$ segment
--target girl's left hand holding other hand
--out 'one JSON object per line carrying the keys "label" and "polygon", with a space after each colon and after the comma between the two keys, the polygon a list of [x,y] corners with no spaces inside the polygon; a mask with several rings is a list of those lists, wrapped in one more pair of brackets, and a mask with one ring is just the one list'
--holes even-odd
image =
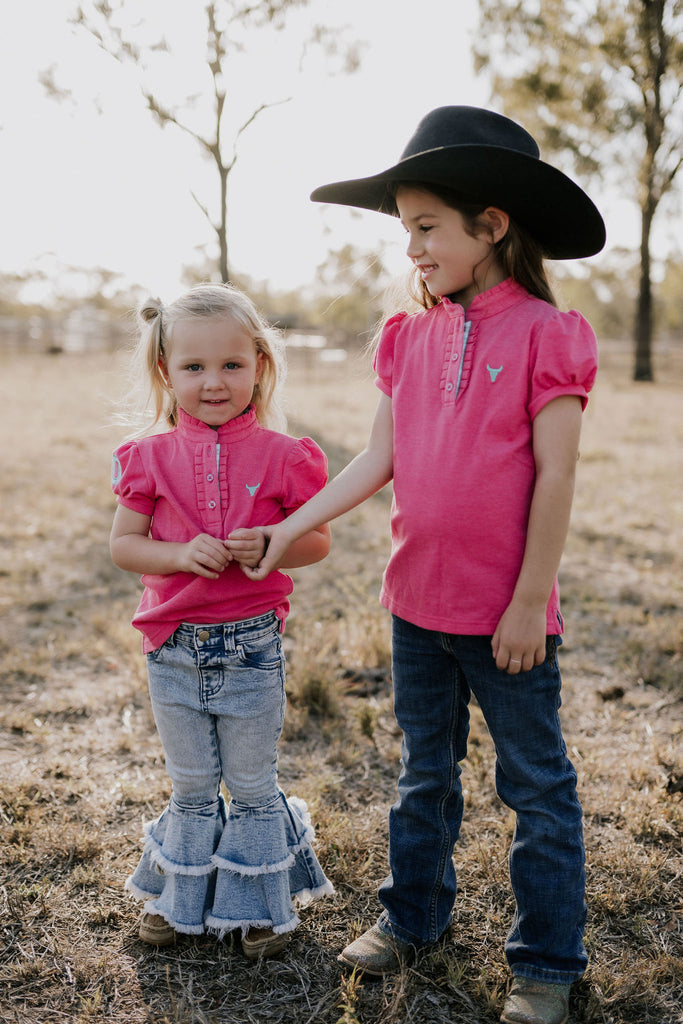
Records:
{"label": "girl's left hand holding other hand", "polygon": [[230,533],[225,543],[225,547],[232,558],[239,563],[242,568],[247,567],[252,568],[258,565],[265,553],[267,542],[266,536],[263,530],[256,528],[251,529],[241,528]]}

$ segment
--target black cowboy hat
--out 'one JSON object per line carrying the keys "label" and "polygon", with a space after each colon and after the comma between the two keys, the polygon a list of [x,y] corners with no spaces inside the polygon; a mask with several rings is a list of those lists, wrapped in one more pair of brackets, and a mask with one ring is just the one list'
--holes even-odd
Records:
{"label": "black cowboy hat", "polygon": [[369,177],[334,183],[316,188],[311,195],[313,201],[365,208],[394,215],[398,212],[388,186],[400,182],[442,185],[462,195],[463,199],[501,208],[506,212],[539,243],[547,256],[556,259],[587,257],[599,252],[605,244],[605,225],[599,212],[585,192],[562,172],[540,160],[538,146],[530,134],[515,122],[495,112],[470,106],[444,106],[431,111],[421,121],[397,163],[387,170]]}

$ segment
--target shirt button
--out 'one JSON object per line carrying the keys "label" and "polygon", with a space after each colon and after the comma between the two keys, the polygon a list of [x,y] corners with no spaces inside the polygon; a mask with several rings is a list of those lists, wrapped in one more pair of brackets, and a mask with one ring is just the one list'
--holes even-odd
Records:
{"label": "shirt button", "polygon": [[459,353],[454,353],[451,358],[452,358],[452,361],[457,361],[459,357]]}
{"label": "shirt button", "polygon": [[210,637],[210,632],[207,630],[200,630],[197,635],[198,640],[203,641],[201,642],[208,640]]}
{"label": "shirt button", "polygon": [[213,474],[209,474],[206,476],[206,480],[209,482],[213,482],[214,478]]}
{"label": "shirt button", "polygon": [[208,508],[212,510],[215,509],[216,506],[216,502],[214,501],[210,501],[208,504]]}
{"label": "shirt button", "polygon": [[449,392],[453,390],[454,386],[452,382],[448,382],[446,385],[446,390]]}

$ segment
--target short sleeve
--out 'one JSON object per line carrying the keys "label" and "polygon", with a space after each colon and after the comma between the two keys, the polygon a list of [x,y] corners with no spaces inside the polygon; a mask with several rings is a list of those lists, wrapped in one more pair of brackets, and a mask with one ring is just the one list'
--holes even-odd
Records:
{"label": "short sleeve", "polygon": [[392,377],[394,362],[394,349],[396,340],[402,321],[409,315],[405,312],[401,312],[388,319],[383,328],[380,339],[373,361],[373,366],[377,376],[375,382],[378,388],[390,398],[392,394]]}
{"label": "short sleeve", "polygon": [[282,504],[286,512],[290,513],[302,505],[317,493],[327,483],[327,458],[317,444],[308,436],[297,440],[286,463],[284,475],[284,491]]}
{"label": "short sleeve", "polygon": [[144,468],[137,442],[133,441],[120,446],[113,454],[112,471],[112,489],[117,498],[119,503],[133,511],[146,515],[153,516],[155,501],[155,496]]}
{"label": "short sleeve", "polygon": [[596,337],[590,325],[577,311],[564,312],[554,311],[554,315],[540,328],[533,344],[529,404],[529,414],[532,420],[551,400],[564,395],[574,395],[580,397],[584,409],[596,378],[598,362]]}

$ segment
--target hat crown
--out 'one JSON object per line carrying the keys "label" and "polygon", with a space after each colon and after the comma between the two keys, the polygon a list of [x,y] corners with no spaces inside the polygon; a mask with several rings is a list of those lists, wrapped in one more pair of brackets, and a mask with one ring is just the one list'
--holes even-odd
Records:
{"label": "hat crown", "polygon": [[490,146],[511,150],[538,159],[539,149],[533,137],[514,121],[492,111],[468,106],[444,106],[431,111],[421,121],[401,155],[401,161],[428,151],[442,148],[465,146]]}

